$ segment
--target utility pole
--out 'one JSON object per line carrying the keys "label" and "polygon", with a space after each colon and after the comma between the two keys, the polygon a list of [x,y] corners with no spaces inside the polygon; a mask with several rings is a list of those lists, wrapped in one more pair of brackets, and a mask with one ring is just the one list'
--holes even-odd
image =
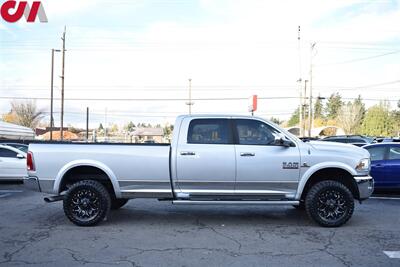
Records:
{"label": "utility pole", "polygon": [[89,138],[89,107],[87,107],[86,112],[86,142],[88,142]]}
{"label": "utility pole", "polygon": [[60,135],[62,141],[63,139],[63,129],[64,105],[64,82],[65,78],[64,74],[65,64],[65,42],[66,28],[65,26],[62,39],[63,43],[62,56],[62,67],[61,86],[61,124]]}
{"label": "utility pole", "polygon": [[53,129],[54,125],[53,108],[53,91],[54,85],[53,87],[54,81],[54,52],[60,52],[60,50],[52,49],[51,64],[51,95],[50,112],[50,140],[53,140]]}
{"label": "utility pole", "polygon": [[313,119],[312,94],[312,89],[313,91],[312,84],[312,79],[313,73],[312,75],[313,64],[312,62],[314,49],[316,44],[314,41],[312,44],[311,42],[310,59],[310,75],[309,82],[310,80],[309,91],[309,127],[308,136],[311,137],[311,132],[313,125]]}
{"label": "utility pole", "polygon": [[107,133],[108,135],[107,130],[107,106],[105,109],[105,118],[104,133],[104,141],[107,141]]}
{"label": "utility pole", "polygon": [[188,105],[189,109],[189,115],[191,115],[192,110],[191,108],[194,103],[192,101],[192,80],[193,79],[189,78],[189,102],[185,103]]}
{"label": "utility pole", "polygon": [[306,105],[305,106],[305,102],[307,98],[307,86],[308,80],[304,80],[304,87],[303,96],[301,100],[301,109],[303,110],[302,115],[303,113],[303,125],[301,127],[301,131],[303,138],[305,135],[305,120],[306,116],[305,115],[306,111],[304,109]]}
{"label": "utility pole", "polygon": [[297,36],[298,44],[298,54],[299,72],[299,78],[297,81],[299,85],[299,97],[300,102],[299,109],[299,125],[300,131],[299,133],[301,137],[304,135],[303,128],[303,107],[302,88],[302,80],[301,75],[302,77],[301,62],[301,42],[300,33],[300,26],[298,26],[298,38]]}

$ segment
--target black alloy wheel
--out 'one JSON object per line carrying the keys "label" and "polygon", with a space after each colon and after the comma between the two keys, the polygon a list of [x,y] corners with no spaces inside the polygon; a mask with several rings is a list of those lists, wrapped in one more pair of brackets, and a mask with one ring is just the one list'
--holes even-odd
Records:
{"label": "black alloy wheel", "polygon": [[316,184],[310,189],[306,197],[305,203],[306,205],[306,210],[310,218],[319,224],[326,227],[337,227],[342,225],[350,219],[354,210],[354,199],[352,194],[348,188],[343,184],[337,181],[327,180],[328,181],[323,181]]}
{"label": "black alloy wheel", "polygon": [[83,180],[72,185],[67,192],[63,201],[64,211],[69,220],[75,224],[81,226],[90,226],[95,225],[105,219],[109,212],[111,205],[111,198],[106,188],[99,182],[91,180]]}

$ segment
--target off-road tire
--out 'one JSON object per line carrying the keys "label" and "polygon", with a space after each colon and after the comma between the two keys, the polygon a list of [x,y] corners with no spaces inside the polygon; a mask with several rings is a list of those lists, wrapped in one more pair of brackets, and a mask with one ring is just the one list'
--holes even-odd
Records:
{"label": "off-road tire", "polygon": [[129,200],[130,199],[120,199],[114,198],[113,200],[112,198],[111,205],[111,210],[115,210],[119,209],[125,205]]}
{"label": "off-road tire", "polygon": [[108,214],[111,207],[111,197],[105,186],[98,182],[93,180],[84,180],[76,183],[71,186],[66,193],[63,202],[64,213],[70,221],[79,226],[93,226],[104,220]]}
{"label": "off-road tire", "polygon": [[326,227],[338,227],[346,223],[352,216],[354,209],[354,198],[350,190],[343,184],[339,182],[331,180],[325,180],[317,183],[311,187],[306,196],[305,203],[306,212],[311,219],[320,225]]}

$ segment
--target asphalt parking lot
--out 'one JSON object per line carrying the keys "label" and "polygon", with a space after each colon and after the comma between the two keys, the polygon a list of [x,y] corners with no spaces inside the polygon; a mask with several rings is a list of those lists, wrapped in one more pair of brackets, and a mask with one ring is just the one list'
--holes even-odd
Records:
{"label": "asphalt parking lot", "polygon": [[91,266],[400,266],[400,199],[396,196],[371,199],[361,205],[357,205],[352,219],[344,227],[331,229],[319,227],[308,220],[306,214],[291,207],[211,206],[174,206],[169,203],[152,200],[132,200],[121,210],[112,212],[108,220],[95,227],[86,228],[74,226],[64,215],[61,202],[48,204],[44,203],[42,194],[24,191],[20,185],[0,185],[0,266],[17,266],[21,265],[40,266],[74,266],[78,265]]}

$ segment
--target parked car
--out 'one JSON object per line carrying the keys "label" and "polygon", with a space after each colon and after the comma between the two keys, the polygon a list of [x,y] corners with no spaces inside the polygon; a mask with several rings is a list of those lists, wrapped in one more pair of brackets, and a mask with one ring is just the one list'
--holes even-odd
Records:
{"label": "parked car", "polygon": [[0,144],[0,180],[21,180],[27,176],[26,163],[26,156],[27,154],[22,151],[10,146]]}
{"label": "parked car", "polygon": [[388,142],[384,142],[382,143],[373,144],[362,147],[368,150],[371,156],[371,170],[370,175],[374,178],[375,184],[375,189],[400,189],[400,143]]}
{"label": "parked car", "polygon": [[2,143],[0,144],[5,145],[13,147],[25,153],[29,152],[28,151],[28,146],[27,144],[15,143]]}
{"label": "parked car", "polygon": [[94,225],[102,221],[108,214],[110,208],[121,208],[129,199],[142,198],[153,198],[178,204],[271,205],[294,205],[300,208],[304,207],[312,220],[325,227],[337,227],[347,222],[353,214],[355,198],[360,201],[367,199],[373,192],[373,179],[369,175],[370,154],[365,150],[354,146],[314,141],[304,142],[278,126],[261,118],[245,116],[218,115],[190,116],[185,115],[177,117],[171,144],[96,144],[30,143],[27,161],[29,176],[25,181],[27,186],[53,195],[44,199],[49,202],[63,200],[65,214],[73,223],[83,226]]}
{"label": "parked car", "polygon": [[383,138],[375,138],[375,142],[378,143],[394,142],[400,142],[400,138],[396,138],[387,137]]}
{"label": "parked car", "polygon": [[345,143],[355,145],[360,147],[371,143],[375,140],[374,139],[370,137],[359,135],[339,135],[337,136],[329,136],[322,139],[320,140],[323,141],[327,141],[334,142]]}

